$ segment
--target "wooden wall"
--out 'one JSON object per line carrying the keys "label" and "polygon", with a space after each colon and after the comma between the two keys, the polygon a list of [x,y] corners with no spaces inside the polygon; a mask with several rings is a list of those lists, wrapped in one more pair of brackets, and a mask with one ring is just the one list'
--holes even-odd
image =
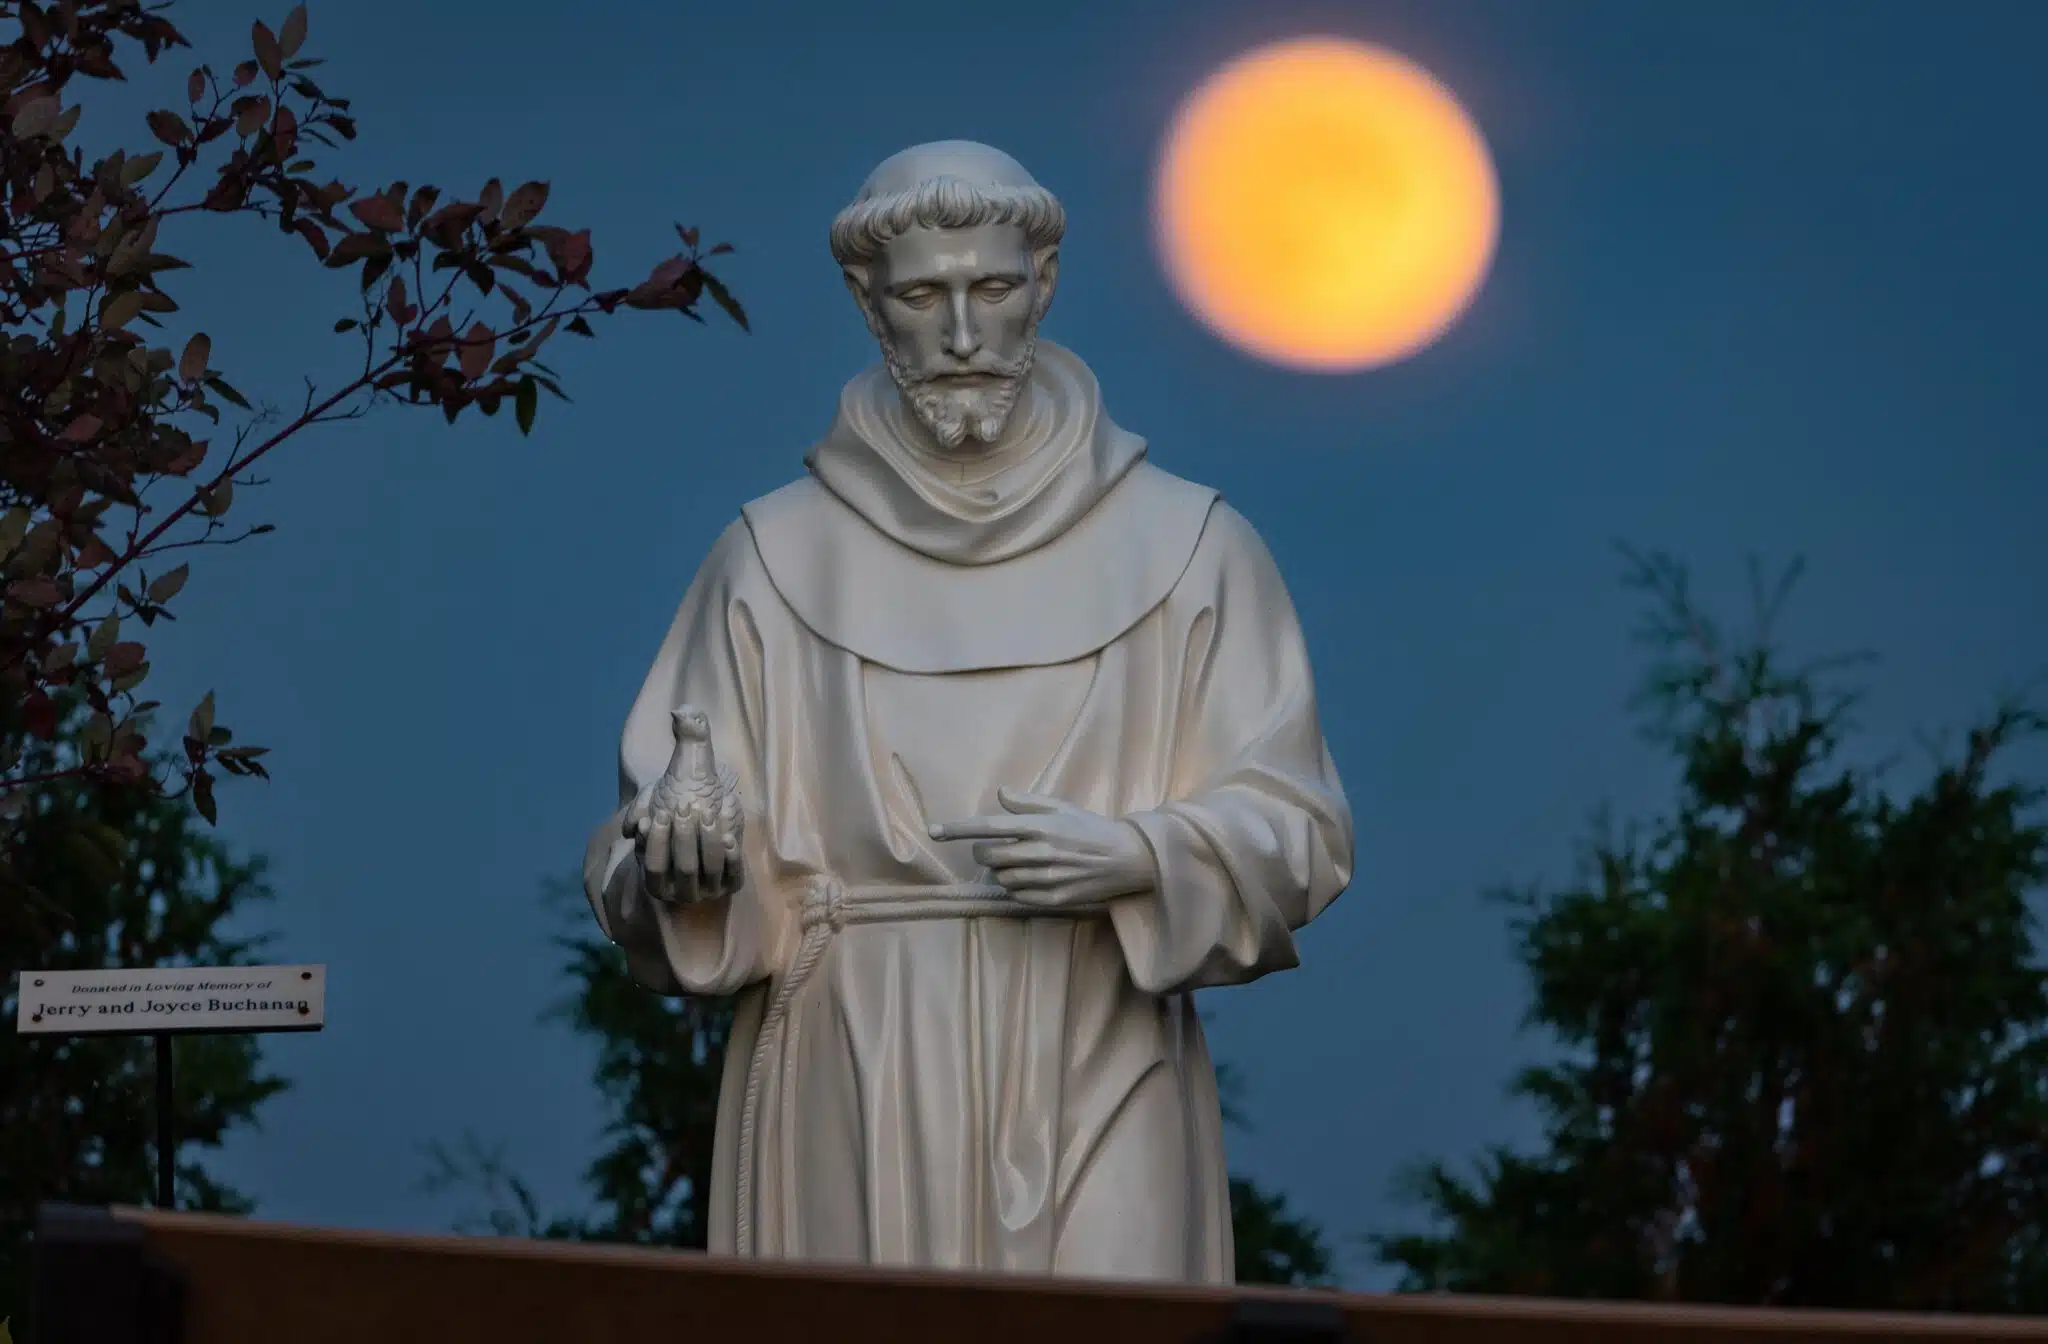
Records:
{"label": "wooden wall", "polygon": [[[72,1230],[50,1232],[51,1245],[116,1241],[155,1260],[182,1283],[182,1341],[193,1344],[543,1344],[588,1340],[617,1344],[887,1344],[926,1340],[984,1344],[1193,1344],[1197,1341],[1348,1340],[1395,1344],[1860,1344],[1865,1341],[2048,1340],[2048,1320],[1687,1309],[1520,1300],[1213,1289],[765,1264],[686,1253],[503,1239],[417,1237],[315,1229],[205,1216],[118,1208],[91,1232],[91,1215],[74,1210]],[[117,1339],[104,1325],[83,1334],[60,1302],[43,1302],[45,1344]],[[56,1256],[50,1284],[76,1283],[84,1262],[73,1257],[68,1271]],[[161,1323],[132,1338],[165,1338]]]}

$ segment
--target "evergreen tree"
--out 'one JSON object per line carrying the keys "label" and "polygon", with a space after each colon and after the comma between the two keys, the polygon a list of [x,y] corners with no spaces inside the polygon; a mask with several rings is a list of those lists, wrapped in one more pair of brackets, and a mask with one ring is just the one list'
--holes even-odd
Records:
{"label": "evergreen tree", "polygon": [[[73,775],[36,792],[2,834],[9,853],[0,873],[12,887],[0,904],[0,1017],[14,1021],[20,973],[54,969],[242,964],[252,960],[262,940],[232,936],[223,929],[232,916],[271,896],[261,860],[238,858],[196,815],[188,799],[140,789],[109,791]],[[27,1300],[29,1230],[39,1201],[147,1204],[155,1188],[154,1064],[148,1037],[19,1035],[10,1028],[0,1032],[0,1316],[20,1319]],[[262,1067],[258,1038],[247,1035],[185,1036],[176,1043],[177,1197],[181,1208],[241,1212],[250,1201],[211,1175],[201,1158],[235,1126],[252,1123],[261,1104],[286,1086]],[[56,776],[74,764],[89,718],[80,712],[67,718],[54,741],[0,728],[31,774]]]}
{"label": "evergreen tree", "polygon": [[2048,1311],[2048,999],[2028,902],[2048,874],[2048,835],[2037,810],[2043,794],[2004,768],[2012,746],[2045,727],[2025,706],[2002,706],[1909,787],[1844,761],[1855,697],[1839,683],[1841,663],[1790,667],[1773,644],[1773,622],[1797,569],[1760,607],[1755,635],[1732,643],[1695,606],[1678,565],[1639,559],[1633,579],[1654,602],[1647,724],[1681,769],[1677,806],[1653,824],[1622,834],[1598,827],[1581,880],[1561,890],[1510,893],[1518,953],[1534,991],[1527,1019],[1566,1047],[1563,1059],[1522,1073],[1512,1091],[1537,1103],[1545,1129],[1539,1152],[1490,1151],[1469,1179],[1436,1162],[1415,1171],[1411,1191],[1437,1218],[1436,1232],[1373,1239],[1410,1289],[1880,1309]]}

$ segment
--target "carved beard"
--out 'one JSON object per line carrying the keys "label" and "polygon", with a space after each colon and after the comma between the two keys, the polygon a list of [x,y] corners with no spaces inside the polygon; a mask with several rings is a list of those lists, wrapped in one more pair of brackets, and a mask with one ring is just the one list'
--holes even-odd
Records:
{"label": "carved beard", "polygon": [[977,363],[971,372],[1000,379],[995,386],[971,387],[948,386],[941,378],[912,370],[892,341],[882,337],[880,343],[887,370],[917,417],[943,448],[955,449],[970,437],[983,444],[993,444],[1000,438],[1018,402],[1034,362],[1037,339],[1035,324],[1018,359]]}

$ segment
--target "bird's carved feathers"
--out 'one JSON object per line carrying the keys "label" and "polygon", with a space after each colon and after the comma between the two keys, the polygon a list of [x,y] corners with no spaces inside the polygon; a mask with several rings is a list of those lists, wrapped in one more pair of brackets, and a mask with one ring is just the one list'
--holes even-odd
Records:
{"label": "bird's carved feathers", "polygon": [[671,712],[676,742],[671,760],[656,790],[656,805],[694,814],[706,821],[725,821],[737,813],[737,773],[716,761],[707,716],[700,710],[684,704]]}

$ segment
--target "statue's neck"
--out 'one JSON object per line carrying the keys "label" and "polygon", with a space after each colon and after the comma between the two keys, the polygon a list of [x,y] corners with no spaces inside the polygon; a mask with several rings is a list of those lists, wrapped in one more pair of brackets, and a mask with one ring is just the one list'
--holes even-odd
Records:
{"label": "statue's neck", "polygon": [[705,772],[709,753],[709,743],[695,738],[684,738],[678,740],[674,756],[675,771],[686,778],[693,778]]}

